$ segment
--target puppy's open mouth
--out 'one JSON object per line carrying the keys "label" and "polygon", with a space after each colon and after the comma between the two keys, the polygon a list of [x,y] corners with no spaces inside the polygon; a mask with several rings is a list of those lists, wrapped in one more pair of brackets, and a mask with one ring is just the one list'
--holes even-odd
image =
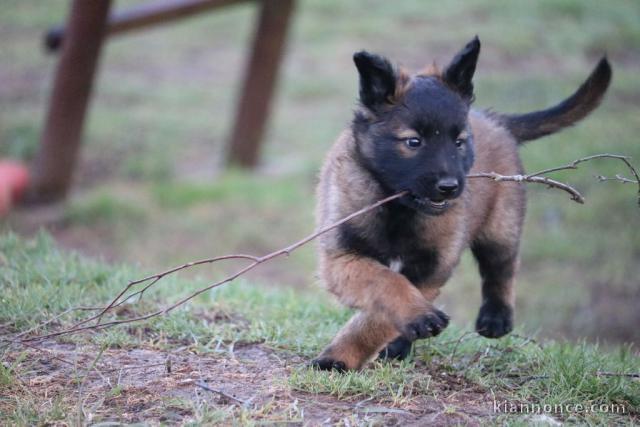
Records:
{"label": "puppy's open mouth", "polygon": [[422,207],[427,207],[437,211],[438,210],[445,210],[449,206],[449,202],[447,200],[437,201],[432,200],[426,197],[422,197],[412,194],[410,196],[413,202]]}

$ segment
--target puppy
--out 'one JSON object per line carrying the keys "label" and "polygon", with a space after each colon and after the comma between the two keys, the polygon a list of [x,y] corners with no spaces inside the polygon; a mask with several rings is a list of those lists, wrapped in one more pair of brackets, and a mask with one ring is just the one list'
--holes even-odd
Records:
{"label": "puppy", "polygon": [[406,190],[407,195],[358,217],[323,235],[319,241],[319,274],[326,287],[344,303],[358,311],[312,363],[317,369],[356,370],[377,356],[402,359],[408,355],[413,341],[438,335],[448,324],[448,316],[434,306],[434,300],[458,263],[462,252],[469,247],[477,261],[482,281],[482,302],[476,322],[476,331],[485,337],[498,338],[512,331],[514,318],[514,278],[519,264],[519,246],[525,210],[525,189],[521,183],[465,179],[468,173],[489,172],[509,175],[524,174],[518,151],[519,144],[551,134],[573,124],[588,115],[600,102],[610,82],[612,71],[606,58],[602,58],[589,77],[572,96],[550,109],[519,115],[508,115],[471,109],[474,97],[472,80],[480,50],[480,40],[476,37],[463,48],[442,72],[433,66],[411,76],[403,70],[394,68],[387,59],[364,51],[356,53],[353,58],[359,74],[359,105],[350,127],[341,134],[330,151],[323,166],[317,191],[317,226],[323,227],[386,196]]}

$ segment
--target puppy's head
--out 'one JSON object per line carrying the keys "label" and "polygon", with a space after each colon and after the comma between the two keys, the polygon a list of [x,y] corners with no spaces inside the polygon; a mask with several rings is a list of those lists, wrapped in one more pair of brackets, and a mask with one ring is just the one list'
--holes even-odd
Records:
{"label": "puppy's head", "polygon": [[442,72],[434,69],[412,76],[394,68],[387,59],[364,51],[354,54],[354,61],[360,76],[360,101],[362,108],[356,112],[353,124],[353,130],[360,158],[365,166],[386,190],[393,192],[408,190],[410,194],[400,199],[403,204],[424,213],[436,215],[444,212],[463,191],[465,183],[465,176],[472,166],[474,157],[473,140],[467,119],[470,105],[473,99],[473,87],[472,80],[481,46],[477,36],[463,48]]}

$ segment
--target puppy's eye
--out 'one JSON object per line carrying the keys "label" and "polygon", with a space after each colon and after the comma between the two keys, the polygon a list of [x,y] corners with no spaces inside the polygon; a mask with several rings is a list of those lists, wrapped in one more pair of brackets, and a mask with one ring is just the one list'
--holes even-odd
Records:
{"label": "puppy's eye", "polygon": [[466,142],[466,140],[462,138],[458,138],[457,140],[456,138],[455,144],[457,148],[461,148]]}
{"label": "puppy's eye", "polygon": [[405,141],[406,146],[413,149],[419,148],[422,144],[421,138],[413,137],[411,138],[407,138]]}

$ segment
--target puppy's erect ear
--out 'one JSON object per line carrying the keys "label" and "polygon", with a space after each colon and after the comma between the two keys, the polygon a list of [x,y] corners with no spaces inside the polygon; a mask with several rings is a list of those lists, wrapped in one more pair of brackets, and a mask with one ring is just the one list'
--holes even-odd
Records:
{"label": "puppy's erect ear", "polygon": [[375,109],[376,107],[389,102],[395,91],[396,85],[396,74],[393,67],[388,60],[380,56],[363,51],[354,54],[353,59],[360,76],[360,85],[359,94],[361,103],[365,106],[371,109]]}
{"label": "puppy's erect ear", "polygon": [[472,80],[475,70],[480,50],[480,41],[477,36],[467,44],[452,60],[443,73],[443,80],[451,87],[456,90],[466,99],[470,101],[473,99],[473,85]]}

